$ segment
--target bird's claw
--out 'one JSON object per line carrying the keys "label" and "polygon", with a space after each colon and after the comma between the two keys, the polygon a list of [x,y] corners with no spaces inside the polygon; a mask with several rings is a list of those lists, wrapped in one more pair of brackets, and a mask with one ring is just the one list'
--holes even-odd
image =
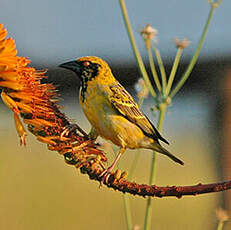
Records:
{"label": "bird's claw", "polygon": [[109,178],[112,172],[112,168],[110,166],[109,168],[104,170],[100,175],[100,179],[102,176],[101,182],[100,180],[100,185],[101,187],[104,183],[108,183]]}
{"label": "bird's claw", "polygon": [[75,133],[76,131],[77,130],[83,134],[84,136],[88,136],[87,135],[77,124],[70,124],[66,126],[65,127],[62,133],[61,132],[61,137],[67,136],[71,133]]}
{"label": "bird's claw", "polygon": [[77,128],[77,125],[75,124],[70,124],[66,126],[61,134],[61,137],[68,136],[71,132],[75,132]]}

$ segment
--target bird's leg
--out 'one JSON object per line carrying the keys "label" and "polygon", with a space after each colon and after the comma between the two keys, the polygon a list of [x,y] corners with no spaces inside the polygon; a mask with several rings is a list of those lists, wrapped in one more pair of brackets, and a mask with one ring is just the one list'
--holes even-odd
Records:
{"label": "bird's leg", "polygon": [[69,133],[74,132],[77,130],[81,133],[86,137],[89,136],[76,124],[70,124],[66,126],[60,136],[62,137],[70,135],[69,134]]}
{"label": "bird's leg", "polygon": [[101,186],[104,182],[108,183],[108,180],[115,166],[124,152],[125,152],[126,148],[127,147],[122,147],[119,152],[117,156],[110,167],[109,167],[100,174],[100,177],[103,177],[100,183]]}

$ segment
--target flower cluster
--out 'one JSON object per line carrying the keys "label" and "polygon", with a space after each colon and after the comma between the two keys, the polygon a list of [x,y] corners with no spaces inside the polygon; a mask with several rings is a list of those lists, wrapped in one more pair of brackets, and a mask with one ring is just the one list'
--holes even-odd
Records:
{"label": "flower cluster", "polygon": [[20,143],[26,145],[26,137],[27,133],[22,123],[28,124],[28,130],[34,134],[38,140],[47,144],[48,145],[48,149],[57,151],[64,156],[67,163],[76,165],[78,168],[86,162],[103,167],[102,162],[106,161],[106,158],[101,150],[97,149],[96,145],[91,141],[89,141],[84,133],[70,133],[67,137],[63,137],[61,134],[69,122],[65,115],[60,112],[57,100],[56,87],[50,84],[41,83],[41,79],[46,78],[45,73],[47,71],[39,71],[27,65],[31,62],[27,58],[17,56],[17,51],[14,40],[11,38],[6,38],[7,34],[7,31],[1,23],[0,28],[0,81],[1,97],[4,103],[13,111],[16,129],[20,138]]}

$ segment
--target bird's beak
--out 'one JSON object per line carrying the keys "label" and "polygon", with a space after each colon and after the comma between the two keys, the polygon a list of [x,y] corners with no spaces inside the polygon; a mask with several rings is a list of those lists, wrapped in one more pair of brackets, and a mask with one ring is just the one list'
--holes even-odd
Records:
{"label": "bird's beak", "polygon": [[80,74],[81,69],[80,65],[76,62],[78,61],[71,61],[69,62],[64,63],[60,65],[59,66],[59,67],[71,70],[78,74],[79,72]]}

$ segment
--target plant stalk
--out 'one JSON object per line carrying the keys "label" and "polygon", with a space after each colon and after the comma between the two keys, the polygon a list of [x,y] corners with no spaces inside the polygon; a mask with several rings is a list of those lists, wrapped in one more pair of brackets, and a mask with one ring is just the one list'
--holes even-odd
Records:
{"label": "plant stalk", "polygon": [[224,222],[223,221],[219,221],[217,228],[217,230],[222,230],[224,225]]}
{"label": "plant stalk", "polygon": [[159,90],[160,93],[161,91],[161,87],[157,72],[155,66],[153,59],[152,51],[150,46],[148,47],[147,48],[147,49],[149,61],[150,66],[154,81],[158,90]]}
{"label": "plant stalk", "polygon": [[180,58],[182,54],[183,49],[182,48],[178,48],[177,51],[174,62],[172,68],[169,78],[166,90],[165,92],[165,96],[169,96],[168,95],[171,89],[172,85],[173,82],[176,74],[177,69],[179,64]]}
{"label": "plant stalk", "polygon": [[136,44],[132,30],[126,7],[125,2],[124,0],[119,0],[123,17],[128,34],[133,51],[135,57],[142,75],[147,87],[148,87],[149,90],[155,101],[157,102],[156,95],[156,93],[151,83],[145,67],[140,54],[136,45]]}
{"label": "plant stalk", "polygon": [[132,230],[132,220],[130,207],[130,203],[127,195],[125,194],[123,194],[123,200],[125,211],[126,222],[127,230]]}
{"label": "plant stalk", "polygon": [[[129,197],[125,194],[123,194],[123,201],[125,210],[126,222],[127,230],[132,230],[132,220],[130,206]],[[135,156],[132,163],[130,170],[129,169],[128,180],[130,180],[131,179],[133,175],[139,159],[140,155],[140,150],[137,150],[135,154]],[[141,107],[143,103],[144,97],[140,97],[138,101],[138,106]]]}
{"label": "plant stalk", "polygon": [[171,98],[175,96],[175,95],[181,88],[184,84],[185,82],[188,78],[191,73],[193,68],[195,65],[197,60],[206,35],[212,18],[214,11],[216,7],[215,4],[211,4],[211,6],[209,14],[207,20],[197,47],[193,57],[192,58],[186,70],[181,79],[176,86],[172,91],[169,96],[171,97]]}
{"label": "plant stalk", "polygon": [[[152,202],[151,197],[148,197],[146,205],[145,217],[144,224],[144,230],[150,230],[151,228],[152,207]],[[161,132],[163,125],[163,123],[167,108],[167,105],[163,103],[159,105],[160,110],[158,122],[157,129]],[[151,166],[150,176],[149,181],[149,185],[151,185],[155,183],[156,169],[156,152],[153,152],[153,154]]]}
{"label": "plant stalk", "polygon": [[152,47],[155,53],[159,67],[161,75],[162,85],[162,89],[163,95],[166,89],[167,81],[165,69],[160,53],[160,52],[153,44]]}

